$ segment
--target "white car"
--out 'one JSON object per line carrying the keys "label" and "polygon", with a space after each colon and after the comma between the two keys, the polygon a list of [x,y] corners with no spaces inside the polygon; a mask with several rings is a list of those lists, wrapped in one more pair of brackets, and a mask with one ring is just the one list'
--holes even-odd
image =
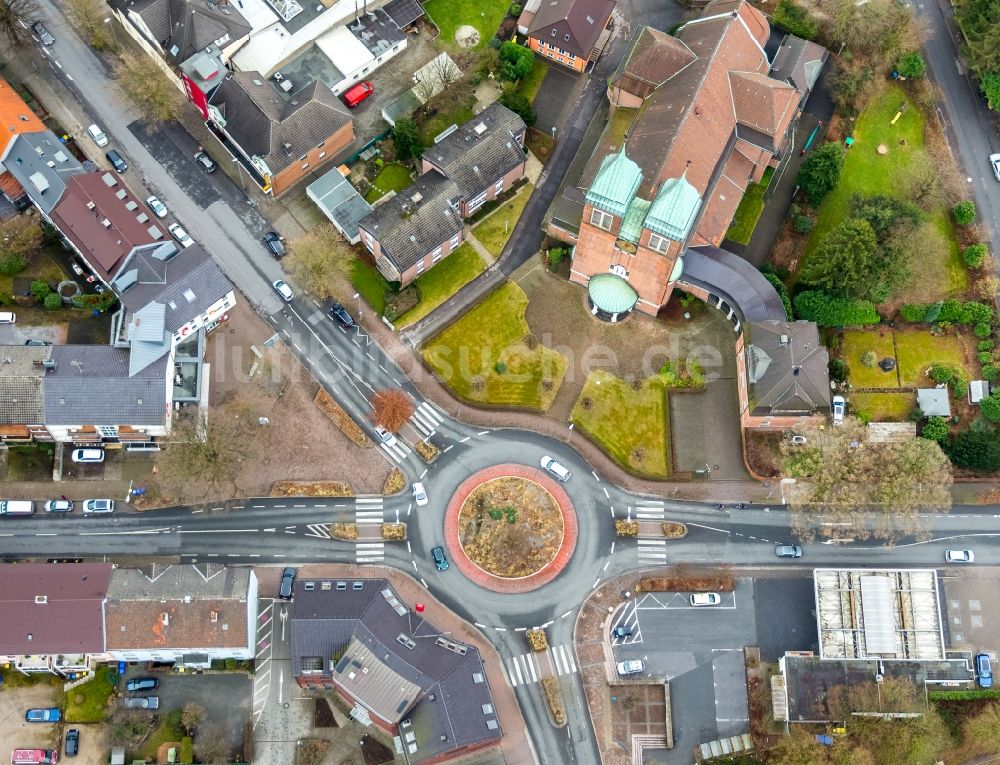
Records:
{"label": "white car", "polygon": [[644,667],[642,660],[636,659],[632,660],[628,660],[616,663],[616,668],[619,675],[623,676],[640,673],[643,671]]}
{"label": "white car", "polygon": [[110,513],[114,511],[115,507],[115,501],[111,499],[90,499],[83,502],[83,514],[106,513]]}
{"label": "white car", "polygon": [[1000,180],[1000,153],[994,153],[989,156],[990,163],[992,167],[994,175],[999,182]]}
{"label": "white car", "polygon": [[0,311],[0,324],[12,324],[16,323],[16,315],[12,312]]}
{"label": "white car", "polygon": [[541,467],[560,481],[565,482],[569,480],[571,476],[571,472],[551,457],[547,455],[541,458],[540,463]]}
{"label": "white car", "polygon": [[146,199],[146,203],[159,219],[167,216],[168,211],[164,203],[155,196],[151,196]]}
{"label": "white car", "polygon": [[88,134],[98,147],[105,147],[110,142],[104,132],[96,124],[92,124],[87,129]]}
{"label": "white car", "polygon": [[285,302],[291,302],[293,298],[293,294],[291,289],[287,283],[280,279],[273,282],[273,286],[274,288]]}
{"label": "white car", "polygon": [[424,484],[420,482],[415,482],[412,487],[413,495],[415,502],[418,507],[424,506],[428,504],[428,500],[425,489]]}
{"label": "white car", "polygon": [[375,426],[374,430],[382,444],[386,445],[388,447],[392,447],[397,444],[397,440],[394,434],[381,426]]}
{"label": "white car", "polygon": [[832,403],[832,420],[834,425],[842,425],[843,423],[846,411],[846,402],[843,396],[833,396]]}
{"label": "white car", "polygon": [[715,606],[721,604],[721,597],[718,593],[710,592],[705,593],[695,593],[690,596],[689,601],[691,606]]}
{"label": "white car", "polygon": [[59,500],[49,500],[44,503],[44,510],[47,512],[55,512],[60,513],[73,511],[74,503],[70,500],[57,499]]}
{"label": "white car", "polygon": [[178,224],[175,223],[168,226],[168,230],[181,245],[186,248],[192,246],[194,242],[184,229]]}
{"label": "white car", "polygon": [[73,450],[71,457],[72,462],[77,463],[100,463],[104,461],[105,455],[104,450],[96,448],[81,448]]}
{"label": "white car", "polygon": [[970,550],[948,550],[945,554],[945,559],[947,563],[953,563],[957,564],[974,562],[974,553]]}

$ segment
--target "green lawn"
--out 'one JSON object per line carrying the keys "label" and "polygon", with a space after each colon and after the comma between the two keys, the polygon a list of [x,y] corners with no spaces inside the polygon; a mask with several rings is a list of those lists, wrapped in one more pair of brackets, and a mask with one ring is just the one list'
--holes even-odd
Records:
{"label": "green lawn", "polygon": [[518,90],[529,102],[533,102],[537,94],[539,88],[549,69],[549,66],[547,61],[536,56],[534,62],[534,67],[531,73],[528,77],[522,79],[518,85]]}
{"label": "green lawn", "polygon": [[768,167],[765,172],[760,183],[753,183],[748,186],[740,203],[734,215],[733,221],[726,235],[727,238],[744,245],[748,244],[765,205],[764,195],[774,173],[774,168]]}
{"label": "green lawn", "polygon": [[546,411],[557,393],[566,371],[567,359],[563,354],[543,346],[534,339],[524,316],[528,301],[526,294],[518,285],[508,282],[430,341],[422,351],[426,363],[456,395],[476,403],[522,407]]}
{"label": "green lawn", "polygon": [[864,412],[874,422],[902,422],[907,420],[910,413],[916,405],[916,395],[911,392],[900,391],[893,393],[871,393],[857,392],[850,394],[850,408],[854,414]]}
{"label": "green lawn", "polygon": [[354,258],[350,264],[350,279],[353,286],[380,317],[385,309],[385,293],[388,288],[388,283],[377,269],[360,258]]}
{"label": "green lawn", "polygon": [[456,32],[461,25],[473,26],[478,30],[480,38],[476,48],[483,48],[496,33],[511,4],[508,0],[427,0],[423,9],[441,31],[440,40],[447,48],[454,49],[459,48],[456,42]]}
{"label": "green lawn", "polygon": [[843,338],[840,353],[841,359],[847,363],[849,370],[849,382],[855,388],[897,388],[899,384],[896,370],[889,372],[882,371],[877,365],[873,368],[862,366],[861,357],[866,351],[875,351],[878,362],[887,357],[895,357],[896,353],[893,341],[892,331],[885,331],[880,335],[877,331],[848,330],[843,333]]}
{"label": "green lawn", "polygon": [[[809,240],[803,263],[812,255],[825,235],[846,218],[853,193],[900,195],[906,186],[906,179],[910,168],[929,161],[924,150],[924,116],[916,106],[907,100],[905,92],[897,85],[890,85],[883,96],[873,102],[858,118],[853,136],[856,142],[847,152],[839,184],[821,205],[815,226]],[[928,222],[940,236],[940,241],[924,250],[926,257],[915,258],[912,264],[914,298],[928,302],[953,296],[967,288],[968,280],[955,243],[954,230],[946,209],[942,208],[929,215]],[[886,144],[889,152],[884,156],[877,153],[879,144]],[[894,126],[890,124],[902,104],[906,105]]]}
{"label": "green lawn", "polygon": [[449,104],[447,108],[440,111],[426,121],[422,128],[422,138],[424,145],[429,146],[433,145],[435,137],[454,124],[459,126],[472,119],[474,115],[472,107],[474,102],[459,101]]}
{"label": "green lawn", "polygon": [[67,723],[95,723],[104,721],[108,711],[108,700],[114,691],[116,686],[115,682],[117,675],[115,669],[109,666],[100,666],[96,671],[93,679],[74,688],[66,693],[64,717]]}
{"label": "green lawn", "polygon": [[421,300],[414,308],[404,314],[395,325],[399,329],[414,323],[429,314],[479,274],[485,270],[486,265],[478,252],[469,243],[464,243],[460,248],[442,260],[428,271],[419,277],[415,282],[420,291]]}
{"label": "green lawn", "polygon": [[646,378],[638,391],[625,381],[606,371],[599,370],[591,372],[573,409],[571,419],[577,428],[584,432],[621,466],[633,473],[654,478],[668,477],[670,460],[668,411],[666,390],[657,376]]}
{"label": "green lawn", "polygon": [[166,715],[158,715],[159,724],[152,733],[143,743],[134,759],[138,758],[156,761],[157,751],[162,744],[169,742],[180,742],[185,733],[180,725],[181,710],[176,710]]}
{"label": "green lawn", "polygon": [[522,187],[518,193],[490,215],[487,219],[474,227],[473,234],[494,257],[499,257],[511,234],[525,206],[535,188],[529,183]]}
{"label": "green lawn", "polygon": [[895,331],[895,341],[901,386],[914,387],[934,387],[934,382],[923,373],[933,364],[946,364],[958,369],[965,369],[968,379],[975,379],[979,369],[966,368],[965,355],[965,345],[962,338],[953,336],[934,336],[927,330]]}
{"label": "green lawn", "polygon": [[389,163],[382,168],[373,181],[373,186],[364,197],[371,204],[392,191],[400,192],[411,184],[411,176],[409,168],[399,163]]}

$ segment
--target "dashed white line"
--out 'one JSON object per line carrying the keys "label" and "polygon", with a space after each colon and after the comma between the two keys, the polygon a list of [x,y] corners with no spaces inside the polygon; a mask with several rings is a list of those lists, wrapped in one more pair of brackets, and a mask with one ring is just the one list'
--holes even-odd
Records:
{"label": "dashed white line", "polygon": [[602,569],[602,572],[607,570],[608,567],[610,563],[610,560],[606,561]]}
{"label": "dashed white line", "polygon": [[460,439],[460,443],[466,443],[469,439],[470,441],[471,436],[467,436],[462,439]]}
{"label": "dashed white line", "polygon": [[498,627],[494,627],[494,630],[498,632],[506,632],[507,630],[506,628]]}
{"label": "dashed white line", "polygon": [[474,621],[474,626],[485,629],[487,625],[481,623],[475,622]]}
{"label": "dashed white line", "polygon": [[596,481],[600,482],[600,479],[596,471],[592,470],[591,472],[593,476]]}
{"label": "dashed white line", "polygon": [[301,353],[304,354],[304,351],[297,343],[293,342],[293,346]]}
{"label": "dashed white line", "polygon": [[417,565],[415,560],[411,560],[412,566],[413,564],[414,571],[417,571]]}
{"label": "dashed white line", "polygon": [[429,588],[424,578],[421,577],[420,580],[425,589],[429,589]]}
{"label": "dashed white line", "polygon": [[560,618],[565,618],[572,614],[572,609],[565,612],[565,613],[560,616]]}
{"label": "dashed white line", "polygon": [[428,472],[428,468],[425,468],[421,474],[420,475],[420,479],[423,479],[427,473]]}
{"label": "dashed white line", "polygon": [[520,632],[528,630],[527,629],[527,627],[517,627],[519,628],[514,628],[515,633],[516,632]]}
{"label": "dashed white line", "polygon": [[55,533],[44,532],[40,532],[35,534],[35,536],[57,536],[57,534]]}
{"label": "dashed white line", "polygon": [[605,487],[603,487],[603,491],[606,497],[606,498],[610,499],[610,496],[607,488]]}
{"label": "dashed white line", "polygon": [[488,434],[491,431],[487,430],[482,431],[478,432],[478,435],[481,436]]}
{"label": "dashed white line", "polygon": [[449,451],[453,448],[453,444],[448,446],[443,450],[443,453],[447,453]]}
{"label": "dashed white line", "polygon": [[598,577],[595,581],[591,588],[592,590],[596,588],[600,581],[600,577]]}

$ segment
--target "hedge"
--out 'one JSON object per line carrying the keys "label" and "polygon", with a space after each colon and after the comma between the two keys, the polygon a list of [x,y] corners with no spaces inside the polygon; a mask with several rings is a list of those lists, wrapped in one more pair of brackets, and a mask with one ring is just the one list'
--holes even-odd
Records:
{"label": "hedge", "polygon": [[787,320],[792,321],[793,317],[792,307],[786,286],[776,274],[771,272],[764,272],[765,277],[777,291],[785,310]]}
{"label": "hedge", "polygon": [[799,319],[816,322],[819,326],[832,327],[857,326],[880,323],[881,319],[874,304],[867,301],[833,297],[819,291],[808,291],[798,294],[794,300],[795,312]]}
{"label": "hedge", "polygon": [[914,323],[950,323],[971,324],[990,323],[994,317],[994,311],[992,307],[986,304],[973,301],[963,303],[954,299],[928,304],[907,304],[900,307],[899,316],[906,321]]}
{"label": "hedge", "polygon": [[928,700],[933,701],[969,701],[987,699],[996,699],[1000,698],[1000,689],[979,689],[975,690],[936,690],[928,691]]}

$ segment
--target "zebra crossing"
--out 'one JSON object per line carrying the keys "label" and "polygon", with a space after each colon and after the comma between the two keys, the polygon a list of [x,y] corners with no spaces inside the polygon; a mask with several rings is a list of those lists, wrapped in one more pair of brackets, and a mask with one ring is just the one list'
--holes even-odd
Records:
{"label": "zebra crossing", "polygon": [[[359,526],[367,525],[370,529],[372,525],[384,523],[384,498],[380,496],[372,496],[370,497],[356,497],[355,502],[355,521]],[[358,541],[355,545],[356,562],[360,564],[381,563],[384,559],[384,543],[375,536],[361,532],[360,537],[367,541]]]}
{"label": "zebra crossing", "polygon": [[425,438],[429,438],[435,433],[438,426],[443,422],[444,418],[430,403],[425,401],[420,404],[416,409],[410,419],[415,428],[423,434]]}
{"label": "zebra crossing", "polygon": [[660,539],[643,539],[638,539],[637,556],[640,563],[651,564],[660,564],[665,563],[667,559],[666,540]]}
{"label": "zebra crossing", "polygon": [[355,544],[356,552],[356,563],[363,564],[380,563],[384,561],[384,542],[359,542]]}
{"label": "zebra crossing", "polygon": [[531,652],[514,656],[507,660],[507,672],[513,687],[537,683],[539,679],[545,675],[539,668],[538,663],[541,656],[547,654],[551,665],[555,672],[559,676],[577,673],[578,669],[570,646],[562,644],[550,647],[544,654]]}
{"label": "zebra crossing", "polygon": [[355,522],[358,524],[380,524],[384,522],[384,497],[380,496],[372,496],[370,497],[357,497],[355,500]]}
{"label": "zebra crossing", "polygon": [[411,451],[408,445],[399,438],[393,438],[390,443],[378,442],[381,449],[388,455],[390,459],[397,463],[402,463],[407,458]]}
{"label": "zebra crossing", "polygon": [[661,520],[665,517],[663,501],[649,500],[638,500],[634,509],[636,520]]}

